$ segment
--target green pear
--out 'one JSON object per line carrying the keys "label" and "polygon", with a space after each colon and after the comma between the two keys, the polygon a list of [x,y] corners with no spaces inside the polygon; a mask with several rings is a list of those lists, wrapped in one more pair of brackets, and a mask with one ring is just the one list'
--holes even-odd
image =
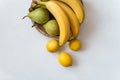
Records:
{"label": "green pear", "polygon": [[50,16],[49,11],[47,9],[43,8],[38,8],[34,10],[28,14],[28,17],[33,21],[40,24],[44,24],[45,23],[49,20]]}
{"label": "green pear", "polygon": [[45,24],[43,26],[46,32],[50,35],[54,36],[59,35],[59,26],[56,20],[51,20],[49,21]]}

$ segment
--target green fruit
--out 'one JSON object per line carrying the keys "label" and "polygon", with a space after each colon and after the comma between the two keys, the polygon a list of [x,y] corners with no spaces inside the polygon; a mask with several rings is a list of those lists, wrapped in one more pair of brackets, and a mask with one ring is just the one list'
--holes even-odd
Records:
{"label": "green fruit", "polygon": [[28,14],[28,17],[33,21],[37,23],[42,24],[46,23],[49,19],[50,18],[49,13],[49,11],[47,9],[43,8],[38,8],[34,10]]}
{"label": "green fruit", "polygon": [[42,26],[44,27],[46,32],[50,35],[54,36],[59,35],[59,26],[56,20],[51,20],[49,21],[45,24]]}

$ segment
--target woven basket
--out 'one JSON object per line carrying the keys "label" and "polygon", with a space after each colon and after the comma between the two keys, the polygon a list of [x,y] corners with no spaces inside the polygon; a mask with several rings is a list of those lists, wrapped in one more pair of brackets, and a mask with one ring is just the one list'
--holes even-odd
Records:
{"label": "woven basket", "polygon": [[[52,36],[46,33],[46,32],[42,26],[42,25],[36,23],[32,21],[33,25],[39,32],[45,36],[52,38],[59,38],[59,36]],[[31,8],[32,4],[33,4],[37,1],[41,1],[39,0],[32,0],[31,5],[29,9],[30,12],[32,10],[32,6]],[[83,4],[82,0],[81,0],[82,4]]]}

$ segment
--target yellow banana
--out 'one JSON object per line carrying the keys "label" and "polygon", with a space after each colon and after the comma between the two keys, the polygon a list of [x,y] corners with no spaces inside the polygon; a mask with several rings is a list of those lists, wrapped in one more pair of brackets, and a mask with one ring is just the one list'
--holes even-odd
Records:
{"label": "yellow banana", "polygon": [[78,18],[80,23],[82,23],[84,19],[84,15],[85,17],[83,6],[80,0],[58,0],[61,1],[65,3],[71,7],[75,13],[77,17]]}
{"label": "yellow banana", "polygon": [[70,28],[70,24],[67,16],[60,6],[53,1],[50,1],[46,2],[41,2],[38,4],[42,4],[46,6],[46,7],[55,18],[57,21],[59,26],[60,32],[59,41],[59,45],[62,46],[66,43],[69,38]]}
{"label": "yellow banana", "polygon": [[78,37],[80,29],[80,26],[79,21],[72,9],[62,2],[60,1],[53,1],[55,2],[64,10],[68,17],[70,22],[70,26],[72,33],[73,37],[76,37],[74,38]]}

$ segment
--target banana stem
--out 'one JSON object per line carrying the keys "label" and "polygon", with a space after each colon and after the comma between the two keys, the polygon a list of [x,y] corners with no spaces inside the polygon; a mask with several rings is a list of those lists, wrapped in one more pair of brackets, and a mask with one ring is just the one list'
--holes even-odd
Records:
{"label": "banana stem", "polygon": [[46,3],[47,2],[42,2],[42,1],[37,4],[42,5],[44,5],[45,7]]}
{"label": "banana stem", "polygon": [[37,4],[33,3],[31,7],[33,8],[37,6]]}

